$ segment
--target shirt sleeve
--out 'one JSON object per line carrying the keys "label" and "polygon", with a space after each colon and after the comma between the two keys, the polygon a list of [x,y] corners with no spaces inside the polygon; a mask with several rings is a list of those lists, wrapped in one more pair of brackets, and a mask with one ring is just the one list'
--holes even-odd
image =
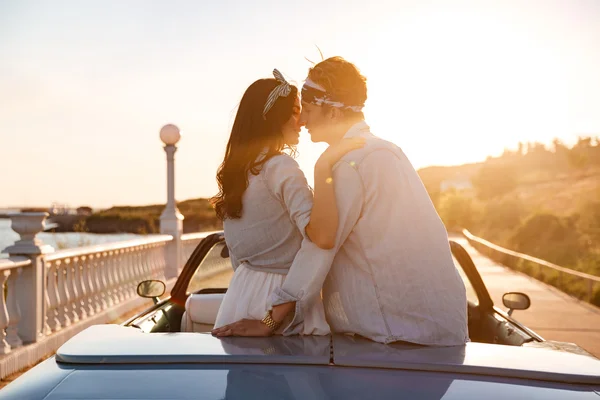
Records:
{"label": "shirt sleeve", "polygon": [[290,324],[284,329],[283,334],[288,335],[298,334],[302,332],[305,311],[320,297],[321,289],[338,250],[343,244],[359,219],[362,211],[363,197],[362,182],[359,175],[354,166],[342,160],[335,167],[333,173],[333,179],[339,216],[339,224],[334,248],[329,250],[321,249],[305,237],[282,286],[276,288],[271,294],[269,300],[269,307],[290,302],[296,302],[295,313],[294,317]]}
{"label": "shirt sleeve", "polygon": [[295,160],[289,156],[285,155],[274,156],[265,167],[265,177],[267,186],[273,195],[286,207],[291,219],[299,229],[304,238],[307,238],[305,230],[309,222],[313,203],[313,193],[307,182],[306,177]]}

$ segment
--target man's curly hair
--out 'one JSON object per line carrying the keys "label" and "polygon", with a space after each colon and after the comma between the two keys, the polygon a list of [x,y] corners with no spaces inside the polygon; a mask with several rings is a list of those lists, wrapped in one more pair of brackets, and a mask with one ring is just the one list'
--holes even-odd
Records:
{"label": "man's curly hair", "polygon": [[[335,99],[347,105],[363,105],[367,99],[367,92],[366,79],[354,64],[339,56],[335,56],[324,60],[318,63],[309,69],[308,78],[314,82],[320,85]],[[345,110],[350,116],[358,114],[350,110]]]}

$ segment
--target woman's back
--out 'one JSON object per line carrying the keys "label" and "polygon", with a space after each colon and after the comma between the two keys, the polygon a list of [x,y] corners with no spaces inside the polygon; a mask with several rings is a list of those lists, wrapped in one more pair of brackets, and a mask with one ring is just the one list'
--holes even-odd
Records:
{"label": "woman's back", "polygon": [[310,219],[310,212],[312,208],[312,193],[304,175],[295,160],[287,155],[283,154],[272,157],[264,163],[258,175],[248,174],[248,186],[242,198],[242,218],[224,220],[225,237],[235,268],[242,263],[251,269],[282,274],[286,274],[301,244],[306,226]]}

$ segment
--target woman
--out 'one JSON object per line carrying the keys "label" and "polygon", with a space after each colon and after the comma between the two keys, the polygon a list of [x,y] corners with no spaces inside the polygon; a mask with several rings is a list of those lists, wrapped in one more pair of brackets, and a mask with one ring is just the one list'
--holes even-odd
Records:
{"label": "woman", "polygon": [[[262,79],[255,82],[247,89],[242,99],[233,125],[224,160],[216,174],[220,192],[212,200],[218,216],[224,221],[224,232],[235,272],[217,315],[215,329],[242,319],[262,320],[267,328],[279,333],[286,323],[274,325],[267,303],[271,291],[282,283],[305,236],[322,248],[333,248],[337,230],[338,218],[333,187],[330,183],[331,168],[344,154],[363,145],[363,139],[346,140],[326,150],[316,163],[314,196],[295,160],[284,152],[288,150],[292,155],[299,140],[300,124],[300,102],[297,88],[289,84],[278,71],[274,70],[275,79]],[[329,334],[329,327],[325,319],[322,303],[318,300],[304,318],[303,334]]]}

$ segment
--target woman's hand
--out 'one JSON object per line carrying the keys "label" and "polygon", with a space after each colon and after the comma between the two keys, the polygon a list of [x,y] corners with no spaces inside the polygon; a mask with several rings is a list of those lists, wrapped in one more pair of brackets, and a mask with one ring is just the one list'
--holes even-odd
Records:
{"label": "woman's hand", "polygon": [[211,330],[211,335],[219,337],[234,336],[257,337],[265,337],[270,336],[274,333],[266,324],[258,320],[245,319]]}
{"label": "woman's hand", "polygon": [[355,137],[353,138],[349,138],[343,139],[339,142],[335,144],[328,147],[319,158],[317,161],[317,165],[330,168],[344,156],[344,155],[353,150],[358,149],[363,147],[367,139],[360,137]]}

